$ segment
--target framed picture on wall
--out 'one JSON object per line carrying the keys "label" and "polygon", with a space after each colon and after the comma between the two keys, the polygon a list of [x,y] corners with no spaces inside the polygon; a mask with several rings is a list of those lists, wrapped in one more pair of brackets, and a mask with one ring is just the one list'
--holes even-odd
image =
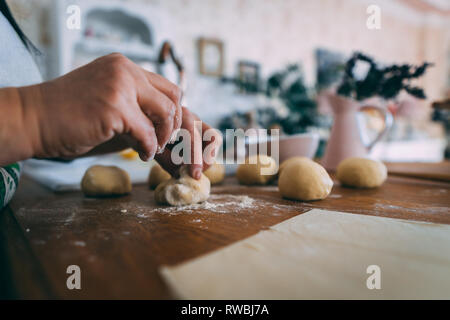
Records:
{"label": "framed picture on wall", "polygon": [[257,92],[259,88],[260,74],[260,66],[257,62],[247,61],[242,60],[238,62],[238,76],[240,87],[242,92]]}
{"label": "framed picture on wall", "polygon": [[224,67],[224,57],[223,42],[217,39],[201,38],[198,41],[199,63],[199,70],[200,74],[219,77],[223,75]]}

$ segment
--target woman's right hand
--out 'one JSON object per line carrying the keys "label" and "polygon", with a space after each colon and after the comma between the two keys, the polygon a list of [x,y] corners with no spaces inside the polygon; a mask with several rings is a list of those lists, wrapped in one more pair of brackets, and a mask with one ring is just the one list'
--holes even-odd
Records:
{"label": "woman's right hand", "polygon": [[34,157],[46,158],[59,157],[72,157],[86,153],[95,147],[117,136],[121,136],[131,141],[130,146],[138,151],[142,160],[153,158],[158,149],[163,149],[182,122],[182,112],[180,103],[182,92],[177,86],[159,75],[144,70],[120,54],[109,54],[54,80],[31,86],[18,88],[23,107],[23,113],[27,120],[27,135],[31,142]]}

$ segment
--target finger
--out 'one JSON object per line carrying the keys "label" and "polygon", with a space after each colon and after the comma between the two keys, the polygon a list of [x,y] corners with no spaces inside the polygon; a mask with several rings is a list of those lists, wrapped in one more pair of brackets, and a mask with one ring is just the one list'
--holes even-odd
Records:
{"label": "finger", "polygon": [[182,124],[182,108],[180,104],[179,103],[176,107],[176,112],[174,118],[174,129],[171,137],[169,143],[174,143],[176,139],[177,136],[176,135]]}
{"label": "finger", "polygon": [[176,106],[169,98],[154,87],[148,84],[139,88],[138,89],[138,102],[144,114],[150,118],[155,127],[158,140],[158,145],[160,150],[164,149],[164,148],[169,141],[174,130],[174,124],[176,112]]}
{"label": "finger", "polygon": [[222,137],[221,133],[217,130],[211,127],[207,124],[203,122],[202,124],[203,140],[203,170],[209,169],[209,166],[213,164],[216,158],[218,150],[222,144]]}
{"label": "finger", "polygon": [[[174,120],[174,128],[173,126],[174,131],[178,130],[181,126],[182,122],[182,110],[181,101],[183,94],[181,88],[176,85],[160,75],[150,72],[144,70],[146,77],[151,84],[151,85],[164,94],[175,104],[176,110]],[[176,138],[174,134],[172,138]]]}
{"label": "finger", "polygon": [[144,74],[146,78],[147,78],[151,85],[167,96],[174,104],[180,106],[182,97],[183,94],[181,89],[176,85],[167,79],[160,75],[150,72],[144,70]]}
{"label": "finger", "polygon": [[[217,154],[216,154],[219,148],[222,144],[222,137],[221,133],[204,122],[202,122],[202,130],[203,138],[202,136],[203,158],[203,170],[207,170],[214,161]],[[195,113],[191,113],[196,120],[200,121],[199,117]]]}
{"label": "finger", "polygon": [[183,122],[182,127],[187,130],[190,134],[191,153],[190,158],[191,162],[189,165],[189,172],[191,176],[195,179],[200,179],[203,165],[202,152],[202,137],[200,133],[201,129],[201,122],[197,120],[197,118],[185,108],[183,106]]}
{"label": "finger", "polygon": [[137,108],[135,108],[139,110],[133,114],[130,112],[127,116],[127,121],[129,128],[129,135],[136,141],[136,145],[134,148],[139,154],[141,160],[146,161],[153,159],[157,151],[158,141],[156,133],[155,128],[151,120]]}

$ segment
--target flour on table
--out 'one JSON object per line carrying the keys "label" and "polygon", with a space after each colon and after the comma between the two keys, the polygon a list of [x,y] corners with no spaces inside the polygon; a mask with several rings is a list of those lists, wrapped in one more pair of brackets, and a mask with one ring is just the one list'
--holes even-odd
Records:
{"label": "flour on table", "polygon": [[194,212],[197,210],[208,210],[212,212],[219,213],[235,212],[243,209],[256,208],[255,199],[245,195],[241,196],[226,194],[222,195],[214,194],[209,197],[209,199],[201,203],[190,205],[175,207],[162,207],[153,209],[151,212],[174,213],[185,212],[189,213]]}
{"label": "flour on table", "polygon": [[75,241],[72,243],[76,246],[83,247],[87,246],[85,245],[87,244],[83,241]]}

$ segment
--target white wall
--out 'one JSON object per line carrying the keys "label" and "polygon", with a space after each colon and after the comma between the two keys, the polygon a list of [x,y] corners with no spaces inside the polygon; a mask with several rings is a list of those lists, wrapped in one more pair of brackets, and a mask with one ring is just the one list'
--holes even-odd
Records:
{"label": "white wall", "polygon": [[[361,50],[387,62],[403,62],[418,63],[424,60],[435,61],[436,65],[422,82],[425,86],[430,99],[441,98],[447,90],[449,37],[450,26],[443,23],[444,19],[418,13],[399,4],[394,0],[375,0],[370,2],[361,0],[126,0],[130,3],[148,4],[148,10],[155,6],[167,12],[173,22],[171,29],[172,41],[181,54],[189,75],[188,101],[190,107],[208,119],[215,119],[219,115],[227,113],[238,104],[251,105],[251,101],[243,100],[235,101],[229,96],[234,92],[233,88],[221,88],[214,80],[198,75],[196,41],[199,36],[219,38],[225,42],[226,73],[230,75],[234,74],[236,61],[243,58],[262,63],[262,72],[266,75],[290,62],[302,62],[309,82],[313,84],[315,73],[314,50],[320,46],[349,53],[355,50]],[[48,42],[49,36],[44,32],[48,13],[49,0],[8,0],[25,31],[43,50],[50,45]],[[379,4],[382,10],[382,30],[367,30],[366,25],[367,14],[366,9],[369,3]]]}

